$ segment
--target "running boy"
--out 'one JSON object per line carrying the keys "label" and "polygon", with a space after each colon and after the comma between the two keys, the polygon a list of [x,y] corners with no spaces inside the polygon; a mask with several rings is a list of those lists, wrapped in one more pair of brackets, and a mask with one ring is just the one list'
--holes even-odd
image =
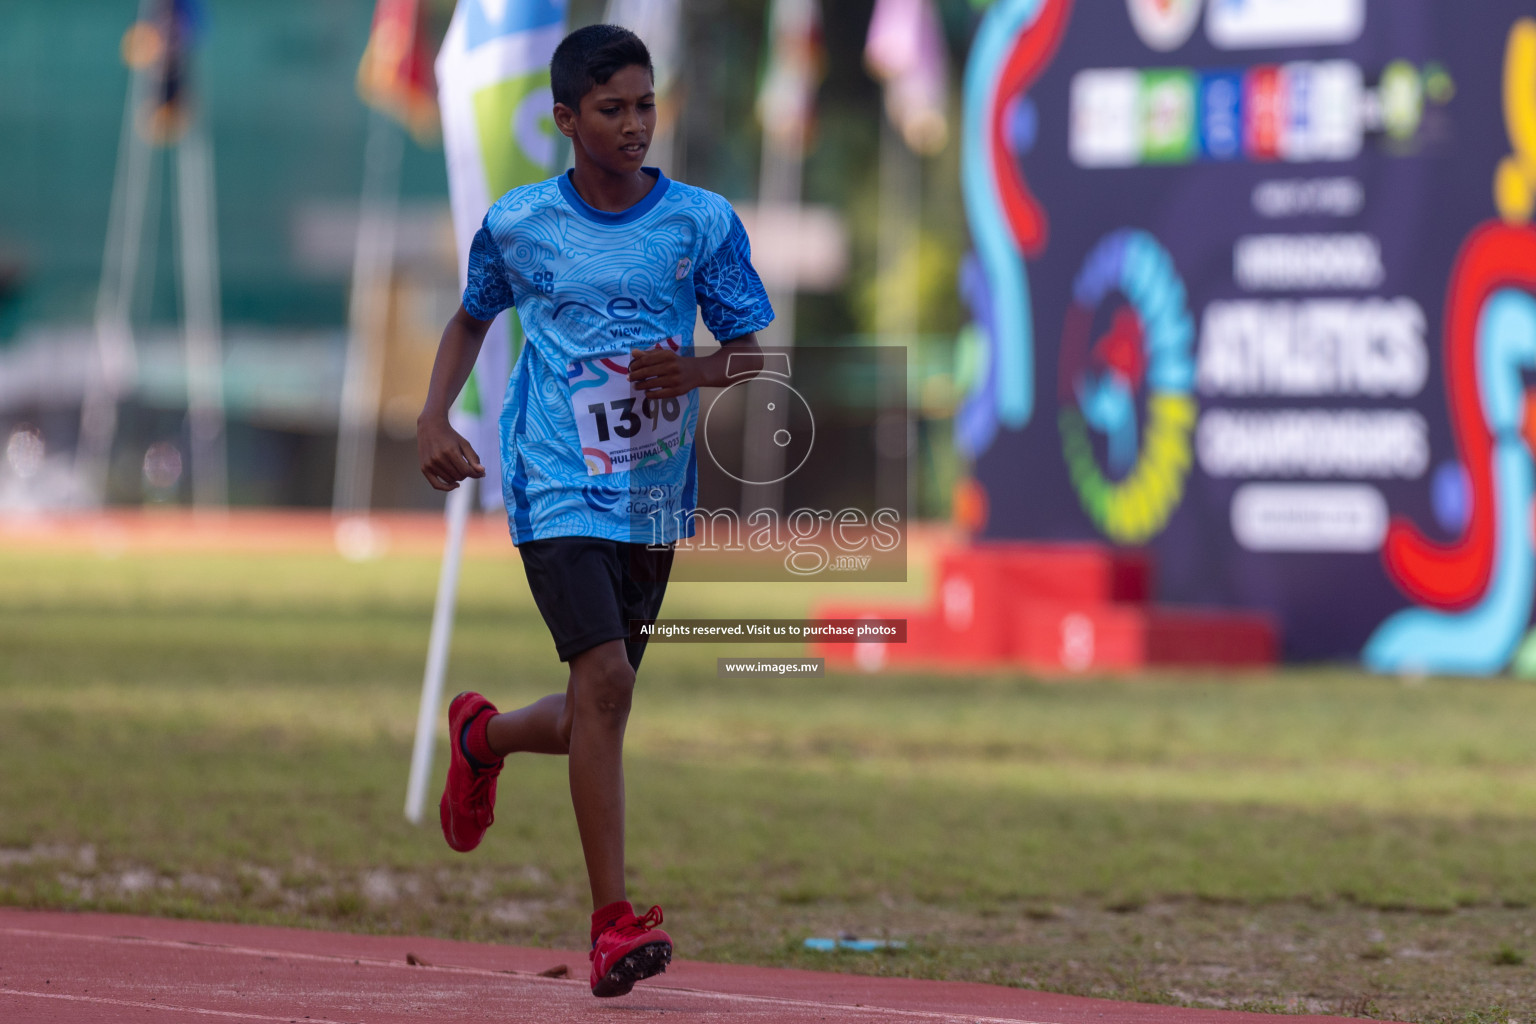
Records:
{"label": "running boy", "polygon": [[[500,422],[502,481],[512,538],[560,659],[570,665],[567,690],[505,714],[476,692],[457,695],[449,709],[451,763],[440,809],[445,838],[455,851],[473,850],[492,822],[497,778],[508,753],[568,754],[570,789],[591,888],[592,992],[615,997],[666,968],[673,951],[658,906],[638,918],[625,893],[622,743],[644,642],[631,639],[630,619],[655,619],[662,603],[676,539],[690,535],[697,480],[693,443],[700,387],[714,387],[761,364],[755,334],[774,318],[739,221],[724,198],[671,180],[643,163],[656,120],[651,60],[642,41],[626,29],[598,24],[573,32],[558,46],[551,63],[555,122],[574,147],[574,168],[563,176],[510,191],[492,206],[471,246],[466,294],[443,334],[417,430],[421,469],[434,488],[447,491],[484,472],[476,451],[448,425],[448,410],[469,375],[491,320],[515,305],[527,339],[513,372]],[[694,356],[692,333],[697,309],[722,348],[710,356]]]}

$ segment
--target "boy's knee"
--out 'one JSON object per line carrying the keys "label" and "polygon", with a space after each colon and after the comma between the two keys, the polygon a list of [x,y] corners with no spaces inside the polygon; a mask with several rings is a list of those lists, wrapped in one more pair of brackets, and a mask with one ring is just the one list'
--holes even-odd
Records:
{"label": "boy's knee", "polygon": [[597,667],[578,683],[578,702],[587,710],[605,719],[622,721],[627,718],[631,705],[635,679],[635,672],[626,662],[620,661],[615,663],[606,663]]}

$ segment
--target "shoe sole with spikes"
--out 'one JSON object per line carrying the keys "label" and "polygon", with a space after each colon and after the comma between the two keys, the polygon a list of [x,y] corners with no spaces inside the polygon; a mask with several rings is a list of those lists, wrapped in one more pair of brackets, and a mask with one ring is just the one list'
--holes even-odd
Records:
{"label": "shoe sole with spikes", "polygon": [[646,944],[630,952],[611,968],[607,973],[592,989],[594,996],[605,998],[627,995],[638,982],[655,976],[664,972],[672,959],[672,945],[668,942],[659,941]]}

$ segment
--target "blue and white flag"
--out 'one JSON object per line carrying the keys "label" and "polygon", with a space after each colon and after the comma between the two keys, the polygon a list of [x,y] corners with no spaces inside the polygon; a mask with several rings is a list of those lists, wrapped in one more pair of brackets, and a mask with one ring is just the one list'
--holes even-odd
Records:
{"label": "blue and white flag", "polygon": [[[556,172],[558,134],[553,121],[548,62],[565,33],[567,0],[459,0],[435,65],[461,288],[467,283],[468,254],[474,236],[491,204],[511,188],[548,178]],[[451,416],[455,428],[471,442],[487,472],[480,491],[486,508],[501,507],[498,419],[514,355],[522,340],[514,309],[498,316],[488,334],[474,371]]]}

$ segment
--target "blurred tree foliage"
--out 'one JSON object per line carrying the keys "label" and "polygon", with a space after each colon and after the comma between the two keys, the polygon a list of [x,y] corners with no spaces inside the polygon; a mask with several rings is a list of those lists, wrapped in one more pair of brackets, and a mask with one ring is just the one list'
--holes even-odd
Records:
{"label": "blurred tree foliage", "polygon": [[[827,204],[844,211],[851,237],[852,272],[841,294],[802,296],[799,316],[801,338],[810,343],[875,332],[875,296],[882,291],[878,278],[880,139],[883,110],[881,89],[864,68],[863,47],[874,0],[840,0],[823,4],[827,75],[818,94],[817,126],[806,159],[804,195],[807,202]],[[735,199],[755,196],[762,138],[752,107],[763,65],[767,0],[684,0],[689,66],[683,70],[686,96],[682,174],[691,181]],[[967,0],[940,0],[951,56],[951,142],[938,156],[921,160],[920,248],[895,260],[896,287],[918,293],[921,317],[913,332],[954,334],[965,320],[955,285],[957,265],[968,244],[960,192],[957,137],[960,71],[976,17]],[[603,6],[601,0],[576,0],[572,15],[599,17]]]}
{"label": "blurred tree foliage", "polygon": [[[850,241],[850,275],[841,291],[800,295],[796,331],[800,344],[873,343],[880,340],[878,307],[884,295],[915,296],[916,321],[905,325],[897,342],[909,346],[910,395],[917,422],[914,459],[916,515],[946,516],[951,488],[962,470],[951,446],[949,422],[956,398],[956,337],[968,318],[957,287],[958,266],[970,245],[961,194],[959,160],[960,86],[968,43],[987,0],[936,0],[945,27],[950,59],[950,128],[948,145],[934,157],[917,158],[918,222],[908,236],[916,243],[887,261],[880,258],[880,170],[883,100],[881,88],[865,68],[863,49],[874,0],[822,0],[827,75],[818,93],[816,128],[807,152],[803,189],[804,201],[832,206],[845,215]],[[675,168],[680,178],[740,201],[757,195],[762,139],[753,105],[764,65],[768,0],[683,0],[686,62],[680,73],[684,100]],[[572,24],[601,20],[607,0],[571,0]]]}
{"label": "blurred tree foliage", "polygon": [[[226,320],[316,326],[345,320],[345,275],[319,278],[294,265],[292,224],[315,203],[346,204],[360,183],[365,111],[353,83],[372,12],[373,0],[211,0],[192,85],[212,125],[217,169]],[[0,109],[0,245],[24,290],[10,300],[26,320],[88,320],[98,275],[127,74],[117,52],[134,7],[110,0],[82,0],[65,8],[42,0],[16,0],[0,44],[0,88],[9,99]],[[823,0],[827,73],[818,95],[818,122],[805,165],[804,198],[846,211],[852,244],[852,274],[841,294],[802,297],[801,334],[809,342],[872,332],[878,205],[881,92],[865,69],[862,50],[874,0]],[[683,0],[686,39],[678,176],[741,201],[756,196],[761,140],[753,105],[765,57],[766,0]],[[947,149],[922,163],[921,252],[895,261],[901,287],[920,290],[921,332],[953,333],[964,319],[953,288],[955,263],[968,245],[958,186],[958,147],[953,129]],[[977,15],[970,0],[939,0],[950,44],[953,118],[958,121],[960,70]],[[440,151],[411,145],[404,180],[407,199],[424,200],[447,192]],[[137,315],[174,320],[177,309],[169,244],[162,244]],[[573,25],[601,19],[606,0],[570,0]],[[158,203],[150,235],[165,243],[174,231],[167,203]],[[444,28],[454,0],[429,0],[435,30]]]}
{"label": "blurred tree foliage", "polygon": [[[300,226],[355,208],[361,181],[367,111],[355,92],[355,78],[374,7],[374,0],[207,0],[207,31],[197,48],[190,84],[213,137],[224,321],[283,333],[341,328],[346,318],[347,260],[317,265],[303,257]],[[86,329],[95,302],[128,76],[119,48],[137,7],[127,0],[5,0],[5,30],[0,36],[0,341],[33,325]],[[839,292],[801,295],[798,333],[803,344],[838,343],[875,334],[875,298],[884,288],[918,296],[919,315],[910,330],[923,338],[913,369],[952,366],[944,351],[966,318],[955,289],[956,266],[969,245],[960,195],[957,142],[961,68],[980,10],[973,0],[939,0],[951,56],[951,130],[948,148],[921,163],[919,245],[885,264],[894,281],[880,282],[878,202],[882,95],[864,66],[863,47],[874,0],[822,0],[827,73],[818,95],[818,121],[805,166],[804,198],[845,212],[851,244],[851,275]],[[739,201],[757,195],[762,139],[753,106],[763,68],[768,0],[683,0],[686,39],[680,79],[684,102],[675,165],[679,177]],[[133,318],[140,325],[174,323],[179,317],[170,180],[161,175],[150,207]],[[408,144],[402,175],[403,200],[417,209],[444,201],[447,187],[441,149]],[[570,0],[573,25],[600,20],[607,0]],[[453,0],[428,0],[436,32],[445,28]],[[921,404],[931,417],[941,407],[924,399]]]}
{"label": "blurred tree foliage", "polygon": [[[801,296],[800,333],[807,342],[875,332],[880,136],[883,113],[881,89],[864,68],[863,47],[874,0],[839,0],[823,4],[826,76],[818,94],[817,125],[807,153],[804,187],[805,201],[837,207],[847,216],[854,264],[848,286],[836,296]],[[679,177],[737,200],[756,196],[762,139],[753,106],[763,66],[768,0],[684,0],[687,64],[681,71],[684,95]],[[894,268],[899,288],[920,294],[921,319],[914,332],[955,334],[965,317],[954,285],[958,261],[968,245],[959,186],[957,135],[960,73],[976,16],[967,0],[939,0],[951,56],[951,142],[939,155],[922,160],[920,245],[917,252],[903,254]],[[572,0],[573,25],[601,19],[606,0]]]}

